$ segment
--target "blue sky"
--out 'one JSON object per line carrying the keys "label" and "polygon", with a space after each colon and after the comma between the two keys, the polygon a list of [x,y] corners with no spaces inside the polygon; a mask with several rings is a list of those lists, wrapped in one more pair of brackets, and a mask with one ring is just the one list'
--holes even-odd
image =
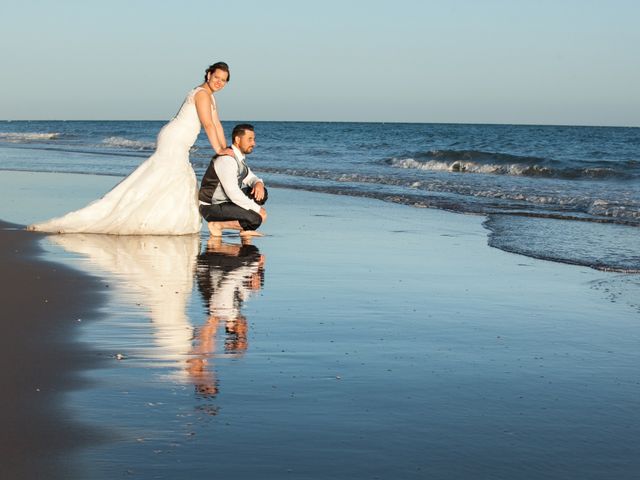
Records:
{"label": "blue sky", "polygon": [[200,83],[205,66],[221,59],[230,63],[232,80],[217,97],[222,120],[299,120],[607,125],[640,126],[640,63],[638,59],[640,2],[617,0],[490,0],[410,1],[349,0],[312,2],[282,0],[233,2],[225,1],[74,0],[3,2],[0,35],[1,70],[0,119],[168,119],[174,114],[188,89]]}

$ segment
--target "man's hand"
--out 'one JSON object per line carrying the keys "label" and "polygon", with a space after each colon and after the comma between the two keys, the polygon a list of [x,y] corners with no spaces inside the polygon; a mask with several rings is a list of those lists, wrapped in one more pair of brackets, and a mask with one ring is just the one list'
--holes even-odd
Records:
{"label": "man's hand", "polygon": [[254,199],[259,202],[263,200],[265,195],[264,185],[262,182],[258,182],[254,184],[254,185],[251,192],[252,194]]}
{"label": "man's hand", "polygon": [[262,219],[262,222],[265,222],[267,218],[267,213],[266,211],[262,206],[259,213]]}

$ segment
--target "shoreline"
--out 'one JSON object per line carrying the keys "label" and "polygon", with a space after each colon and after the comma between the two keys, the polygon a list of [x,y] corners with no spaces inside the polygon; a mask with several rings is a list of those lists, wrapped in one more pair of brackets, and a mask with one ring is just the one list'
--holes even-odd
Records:
{"label": "shoreline", "polygon": [[[275,181],[268,182],[273,188],[379,201],[412,209],[424,209],[481,218],[486,237],[486,244],[491,248],[529,258],[567,265],[590,268],[597,271],[635,275],[640,274],[635,247],[635,238],[639,225],[630,220],[618,219],[586,219],[578,217],[558,217],[552,214],[489,212],[451,208],[445,205],[416,203],[410,198],[401,199],[391,194],[380,194],[371,192],[343,191],[338,188],[289,185]],[[0,169],[20,181],[22,174],[28,180],[29,176],[37,177],[51,175],[58,179],[79,175],[83,176],[83,181],[69,187],[77,190],[98,191],[100,195],[109,191],[102,186],[126,177],[124,174],[89,172],[55,171],[42,171],[11,169]],[[606,250],[612,245],[597,244],[594,248],[588,241],[574,246],[572,240],[586,238],[591,235],[602,237],[613,234],[609,229],[618,229],[616,254],[613,258]],[[32,221],[40,221],[83,206],[96,198],[86,195],[86,201],[69,204],[69,208],[60,208],[33,218]],[[546,243],[548,236],[540,233],[556,222],[567,222],[566,230],[576,230],[566,235],[559,234],[560,229],[555,230],[554,242]],[[506,220],[519,223],[526,222],[524,228],[529,230],[526,235],[527,241],[512,233],[519,230],[518,226],[504,228]],[[61,195],[49,185],[45,188],[53,195]],[[572,247],[562,248],[566,244]],[[496,223],[501,224],[497,229]]]}
{"label": "shoreline", "polygon": [[4,318],[0,340],[4,363],[2,370],[3,384],[10,390],[0,404],[0,422],[3,426],[3,439],[0,445],[3,453],[2,478],[69,478],[73,476],[72,467],[65,460],[66,454],[75,449],[100,442],[105,436],[94,428],[77,423],[64,404],[65,394],[86,384],[82,371],[100,366],[101,362],[89,346],[79,344],[72,330],[79,324],[97,317],[104,298],[97,277],[42,259],[43,250],[38,244],[43,235],[23,230],[23,226],[0,221],[0,270],[3,287],[0,291],[0,301]]}

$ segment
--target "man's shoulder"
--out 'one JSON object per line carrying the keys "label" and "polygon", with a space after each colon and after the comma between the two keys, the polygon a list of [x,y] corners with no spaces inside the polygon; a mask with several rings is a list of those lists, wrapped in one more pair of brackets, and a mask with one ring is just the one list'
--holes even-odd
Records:
{"label": "man's shoulder", "polygon": [[231,155],[217,155],[212,158],[212,162],[216,163],[219,162],[225,163],[226,162],[231,162],[236,163],[235,161],[235,157]]}
{"label": "man's shoulder", "polygon": [[213,158],[212,161],[214,167],[232,168],[232,167],[237,169],[237,163],[234,157],[229,155],[220,155]]}

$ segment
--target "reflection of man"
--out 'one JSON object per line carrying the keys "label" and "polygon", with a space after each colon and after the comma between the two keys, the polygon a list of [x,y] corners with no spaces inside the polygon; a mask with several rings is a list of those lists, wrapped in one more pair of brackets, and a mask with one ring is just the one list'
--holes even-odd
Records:
{"label": "reflection of man", "polygon": [[214,238],[209,241],[207,250],[198,256],[197,283],[210,315],[205,325],[197,329],[195,346],[191,352],[193,356],[188,362],[188,371],[196,386],[196,393],[205,396],[215,396],[218,392],[217,383],[208,367],[208,359],[214,354],[216,347],[216,335],[219,325],[223,324],[225,328],[224,350],[227,355],[242,355],[247,348],[247,320],[241,313],[242,303],[254,292],[261,288],[264,275],[264,257],[255,246],[247,244],[241,245],[224,243],[218,238]]}
{"label": "reflection of man", "polygon": [[232,148],[234,155],[222,155],[213,158],[203,177],[199,191],[200,213],[207,222],[212,237],[220,237],[223,229],[231,229],[240,231],[241,236],[259,236],[256,230],[266,219],[267,215],[265,209],[261,206],[267,201],[267,193],[262,180],[252,173],[245,161],[246,155],[251,153],[255,146],[255,138],[254,127],[249,124],[239,124],[234,127],[232,134]]}

